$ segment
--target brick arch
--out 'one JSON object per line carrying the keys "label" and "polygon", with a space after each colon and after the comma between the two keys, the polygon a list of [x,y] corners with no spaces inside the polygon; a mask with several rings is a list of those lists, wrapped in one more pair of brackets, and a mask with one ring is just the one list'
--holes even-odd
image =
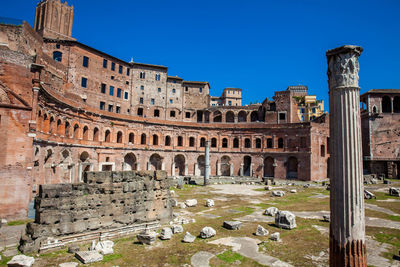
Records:
{"label": "brick arch", "polygon": [[244,110],[242,110],[238,112],[238,122],[247,122],[247,112]]}
{"label": "brick arch", "polygon": [[123,143],[123,140],[124,134],[122,130],[118,130],[117,132],[116,139],[116,143]]}
{"label": "brick arch", "polygon": [[129,131],[128,132],[128,143],[130,144],[134,144],[135,142],[135,132]]}
{"label": "brick arch", "polygon": [[151,135],[151,144],[154,146],[159,146],[160,144],[160,140],[163,138],[159,137],[162,135],[155,133]]}
{"label": "brick arch", "polygon": [[82,131],[82,139],[85,140],[89,140],[89,134],[90,130],[89,126],[85,124],[84,126],[83,124]]}
{"label": "brick arch", "polygon": [[72,123],[72,138],[76,139],[80,139],[81,136],[80,135],[81,127],[79,123],[75,121],[75,122]]}
{"label": "brick arch", "polygon": [[100,127],[96,126],[93,127],[93,131],[92,140],[95,141],[100,141]]}
{"label": "brick arch", "polygon": [[103,132],[104,132],[104,136],[103,140],[104,142],[108,142],[108,143],[112,142],[112,133],[111,129],[107,128],[105,128]]}

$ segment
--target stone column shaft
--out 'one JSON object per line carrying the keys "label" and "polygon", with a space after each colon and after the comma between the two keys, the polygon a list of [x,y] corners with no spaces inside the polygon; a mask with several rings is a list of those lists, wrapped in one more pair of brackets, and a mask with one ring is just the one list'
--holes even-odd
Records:
{"label": "stone column shaft", "polygon": [[207,185],[208,183],[209,176],[210,172],[210,164],[209,151],[210,143],[211,142],[207,141],[205,143],[205,164],[204,181],[204,185]]}
{"label": "stone column shaft", "polygon": [[360,105],[358,81],[358,73],[359,69],[358,58],[362,51],[362,47],[352,46],[345,46],[327,51],[329,86],[329,101],[330,113],[331,167],[330,205],[331,211],[330,236],[330,266],[334,267],[361,266],[367,266],[366,259],[365,232],[364,201],[362,169],[361,132]]}

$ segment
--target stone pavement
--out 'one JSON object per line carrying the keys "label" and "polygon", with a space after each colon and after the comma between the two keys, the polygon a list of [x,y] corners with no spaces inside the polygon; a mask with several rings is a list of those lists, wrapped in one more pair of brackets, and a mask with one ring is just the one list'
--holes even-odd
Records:
{"label": "stone pavement", "polygon": [[293,266],[276,258],[265,254],[258,251],[258,245],[260,241],[256,239],[247,237],[230,237],[224,238],[219,239],[209,242],[211,244],[219,244],[224,245],[231,246],[233,251],[238,253],[243,256],[254,260],[258,262],[259,264],[274,267],[290,267]]}
{"label": "stone pavement", "polygon": [[20,238],[25,231],[26,226],[25,224],[23,225],[9,226],[5,225],[0,228],[0,247],[13,247],[18,245],[19,243]]}
{"label": "stone pavement", "polygon": [[214,254],[204,251],[200,251],[196,253],[191,257],[191,265],[194,267],[208,267],[210,259],[215,256]]}

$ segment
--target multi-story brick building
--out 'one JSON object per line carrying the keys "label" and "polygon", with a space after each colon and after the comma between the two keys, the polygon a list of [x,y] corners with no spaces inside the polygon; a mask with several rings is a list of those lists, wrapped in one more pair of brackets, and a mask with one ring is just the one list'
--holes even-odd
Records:
{"label": "multi-story brick building", "polygon": [[361,95],[360,98],[363,105],[361,116],[362,131],[364,172],[390,178],[400,178],[400,89],[373,89]]}
{"label": "multi-story brick building", "polygon": [[[73,11],[71,7],[57,0],[45,0],[37,4],[35,30],[25,22],[21,25],[0,25],[0,136],[1,140],[0,167],[0,217],[25,217],[29,201],[36,192],[39,184],[77,182],[82,180],[84,172],[90,170],[166,170],[169,176],[200,176],[204,174],[204,156],[205,142],[210,141],[211,176],[235,176],[270,177],[284,179],[319,180],[327,178],[328,150],[328,124],[326,115],[311,122],[301,122],[297,112],[298,108],[294,91],[286,90],[276,93],[272,100],[265,99],[261,104],[241,106],[241,89],[227,88],[224,105],[212,106],[209,82],[187,81],[178,77],[168,76],[168,68],[164,66],[125,61],[78,42],[71,36]],[[240,95],[236,100],[229,106],[229,99],[234,98]]]}

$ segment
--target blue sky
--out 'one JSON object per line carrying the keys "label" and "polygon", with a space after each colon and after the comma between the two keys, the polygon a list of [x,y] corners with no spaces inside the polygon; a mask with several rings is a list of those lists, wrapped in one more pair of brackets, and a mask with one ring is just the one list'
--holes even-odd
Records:
{"label": "blue sky", "polygon": [[[134,61],[169,66],[169,75],[177,75],[187,80],[210,81],[212,95],[219,96],[225,87],[238,87],[243,89],[243,103],[260,102],[273,96],[275,91],[284,90],[290,85],[308,85],[310,94],[316,94],[328,104],[328,89],[326,71],[327,67],[325,51],[346,44],[362,45],[364,51],[360,58],[360,84],[362,93],[374,88],[400,88],[400,1],[396,0],[331,1],[325,0],[292,0],[270,1],[204,0],[200,1],[186,0],[144,0],[140,1],[72,0],[67,2],[74,5],[74,17],[73,36],[81,42],[127,61],[132,57]],[[1,0],[0,16],[23,19],[33,25],[35,5],[39,1],[25,0]]]}

